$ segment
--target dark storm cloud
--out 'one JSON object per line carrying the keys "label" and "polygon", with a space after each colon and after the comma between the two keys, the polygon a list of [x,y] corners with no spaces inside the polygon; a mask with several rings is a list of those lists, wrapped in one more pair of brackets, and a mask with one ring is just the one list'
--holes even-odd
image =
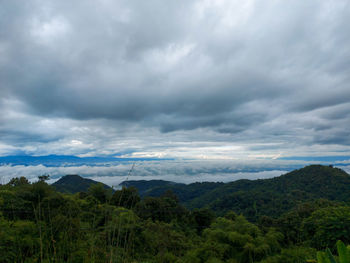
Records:
{"label": "dark storm cloud", "polygon": [[[0,117],[0,133],[2,142],[13,145],[15,141],[46,143],[60,140],[66,148],[72,142],[84,154],[89,147],[78,143],[94,140],[92,148],[96,150],[118,138],[124,139],[133,146],[138,143],[141,150],[146,148],[161,149],[144,141],[134,141],[135,137],[163,136],[159,144],[170,140],[168,134],[160,135],[155,130],[165,133],[184,132],[174,135],[174,141],[194,139],[198,140],[259,143],[278,142],[285,148],[313,144],[349,144],[347,128],[350,122],[350,74],[350,32],[348,22],[350,7],[348,1],[310,1],[306,2],[262,1],[152,1],[15,1],[0,1],[0,111],[12,113],[5,117]],[[59,146],[49,146],[57,150]]]}

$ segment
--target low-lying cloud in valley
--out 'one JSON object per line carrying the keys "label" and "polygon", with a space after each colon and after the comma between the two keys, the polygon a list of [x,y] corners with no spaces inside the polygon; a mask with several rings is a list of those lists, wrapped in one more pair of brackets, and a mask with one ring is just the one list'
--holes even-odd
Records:
{"label": "low-lying cloud in valley", "polygon": [[50,174],[51,178],[50,183],[54,182],[62,176],[68,174],[76,174],[96,180],[100,181],[112,186],[118,186],[120,182],[128,180],[147,180],[158,179],[184,183],[188,183],[208,181],[217,182],[228,182],[244,178],[249,179],[269,178],[281,175],[286,171],[298,166],[289,161],[281,161],[278,168],[273,164],[263,161],[259,163],[223,161],[209,161],[184,160],[178,161],[167,160],[163,161],[151,161],[125,162],[118,164],[99,165],[61,166],[48,167],[43,165],[6,165],[0,166],[1,183],[5,183],[14,177],[24,176],[28,178],[32,181],[38,180],[38,175]]}
{"label": "low-lying cloud in valley", "polygon": [[[203,181],[216,182],[228,182],[243,179],[261,179],[279,176],[287,172],[316,162],[311,161],[295,160],[256,160],[251,160],[171,160],[149,161],[136,161],[103,163],[92,165],[88,165],[70,164],[54,166],[36,165],[4,165],[0,166],[0,183],[7,183],[11,178],[16,177],[25,176],[31,181],[37,181],[39,175],[48,174],[50,175],[49,183],[53,183],[64,175],[71,174],[76,174],[102,182],[112,186],[117,187],[122,181],[131,180],[167,180],[182,183],[205,182]],[[349,160],[338,163],[339,167],[350,173]]]}

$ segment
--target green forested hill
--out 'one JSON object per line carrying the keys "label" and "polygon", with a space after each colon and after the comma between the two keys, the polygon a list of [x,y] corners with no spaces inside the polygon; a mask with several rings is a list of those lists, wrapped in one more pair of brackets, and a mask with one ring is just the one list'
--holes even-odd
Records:
{"label": "green forested hill", "polygon": [[286,212],[299,203],[314,200],[321,198],[336,201],[350,201],[350,177],[347,173],[340,169],[326,166],[316,165],[312,165],[301,169],[293,171],[276,178],[250,181],[248,180],[242,180],[222,185],[212,191],[188,201],[185,203],[190,207],[202,207],[206,206],[220,213],[224,213],[229,210],[233,210],[239,213],[242,213],[252,220],[256,219],[262,215],[266,215],[276,217],[280,215],[281,211]]}
{"label": "green forested hill", "polygon": [[[54,183],[51,185],[58,191],[64,193],[72,193],[85,192],[93,185],[97,184],[101,184],[101,183],[98,182],[90,179],[84,178],[78,175],[66,175],[64,176]],[[102,184],[104,188],[113,190],[112,189],[112,188],[104,184]]]}
{"label": "green forested hill", "polygon": [[160,196],[165,192],[169,190],[173,191],[177,196],[182,203],[185,203],[197,197],[199,197],[219,187],[224,185],[224,183],[208,182],[198,182],[187,185],[186,184],[170,182],[171,181],[155,180],[148,180],[150,181],[143,180],[138,181],[125,181],[120,184],[127,187],[134,187],[138,190],[141,197],[145,197],[150,196],[156,197]]}
{"label": "green forested hill", "polygon": [[[223,214],[230,210],[243,214],[249,219],[254,221],[263,215],[276,217],[292,208],[297,204],[322,198],[335,201],[350,202],[350,176],[343,170],[329,166],[315,165],[311,165],[274,178],[254,180],[240,180],[229,183],[196,183],[187,185],[181,184],[168,185],[168,184],[143,190],[148,196],[159,196],[167,190],[172,190],[179,198],[184,205],[189,208],[200,208],[207,207],[221,214]],[[137,187],[137,185],[131,183],[128,185]]]}
{"label": "green forested hill", "polygon": [[169,181],[161,180],[128,180],[130,181],[125,181],[121,183],[120,182],[120,186],[129,187],[133,187],[137,188],[138,192],[141,197],[148,196],[149,196],[149,192],[156,196],[157,189],[159,189],[163,192],[164,192],[164,188],[168,187],[185,186],[185,184],[182,184]]}

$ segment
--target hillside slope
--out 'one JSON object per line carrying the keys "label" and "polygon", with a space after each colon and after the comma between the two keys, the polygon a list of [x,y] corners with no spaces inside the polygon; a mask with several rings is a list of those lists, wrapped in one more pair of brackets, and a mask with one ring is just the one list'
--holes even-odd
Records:
{"label": "hillside slope", "polygon": [[[65,193],[69,193],[86,192],[92,185],[100,183],[91,179],[84,178],[78,175],[66,175],[64,176],[54,183],[52,185],[57,191]],[[112,189],[112,188],[104,184],[102,185],[107,189]]]}
{"label": "hillside slope", "polygon": [[121,185],[119,186],[132,187],[130,186],[137,188],[138,192],[141,197],[148,196],[152,193],[152,195],[159,195],[153,192],[157,192],[157,189],[160,189],[163,193],[163,189],[167,187],[180,186],[185,186],[185,184],[175,183],[170,181],[160,180],[130,180],[128,181],[124,181],[118,185]]}
{"label": "hillside slope", "polygon": [[334,201],[350,201],[350,176],[341,169],[318,165],[313,165],[297,170],[296,170],[276,178],[250,181],[248,180],[242,180],[226,184],[217,188],[210,192],[187,202],[188,207],[202,207],[207,206],[216,211],[222,213],[231,210],[245,214],[248,218],[252,219],[261,215],[266,215],[276,217],[283,211],[288,211],[299,203],[319,199],[326,199]]}
{"label": "hillside slope", "polygon": [[[350,176],[344,171],[338,168],[334,168],[329,166],[315,165],[311,165],[274,178],[254,180],[240,180],[229,183],[196,183],[187,185],[181,184],[168,184],[148,189],[143,189],[144,193],[149,196],[159,196],[167,190],[172,190],[179,198],[182,203],[189,208],[200,208],[207,207],[215,211],[220,214],[223,214],[230,210],[243,214],[251,220],[255,220],[262,215],[276,217],[280,215],[281,211],[287,211],[294,207],[298,204],[304,202],[319,199],[327,199],[333,201],[341,201],[350,202]],[[129,184],[137,188],[136,184]]]}

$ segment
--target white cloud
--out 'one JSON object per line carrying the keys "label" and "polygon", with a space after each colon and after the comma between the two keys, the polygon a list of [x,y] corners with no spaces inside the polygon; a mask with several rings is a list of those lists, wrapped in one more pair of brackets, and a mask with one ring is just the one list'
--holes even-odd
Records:
{"label": "white cloud", "polygon": [[8,165],[0,166],[0,173],[2,182],[8,182],[11,178],[16,177],[24,176],[33,181],[35,181],[39,175],[46,174],[50,174],[53,179],[49,182],[53,182],[62,176],[68,174],[78,174],[84,177],[88,177],[107,184],[116,186],[121,182],[127,180],[144,180],[159,179],[185,183],[189,183],[201,181],[226,182],[242,179],[250,179],[269,178],[281,175],[287,171],[306,164],[307,162],[300,161],[264,160],[259,160],[174,160],[152,161],[124,162],[113,164],[113,163],[95,166],[84,165],[75,166],[48,167],[41,165],[31,165],[27,166],[19,165],[14,166]]}

